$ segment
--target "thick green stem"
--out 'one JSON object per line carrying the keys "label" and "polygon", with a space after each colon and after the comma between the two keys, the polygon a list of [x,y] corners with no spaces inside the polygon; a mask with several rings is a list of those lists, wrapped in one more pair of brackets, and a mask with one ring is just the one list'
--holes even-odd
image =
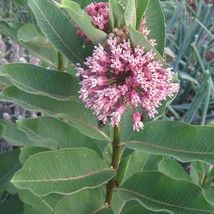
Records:
{"label": "thick green stem", "polygon": [[113,167],[116,171],[116,175],[107,183],[106,190],[106,202],[108,207],[111,207],[113,195],[114,194],[114,190],[115,182],[117,178],[117,172],[119,164],[120,156],[120,127],[115,126],[114,129],[114,137],[112,145],[113,152],[112,154],[112,158],[111,167]]}
{"label": "thick green stem", "polygon": [[58,54],[58,70],[60,71],[64,71],[64,67],[63,56],[59,51]]}

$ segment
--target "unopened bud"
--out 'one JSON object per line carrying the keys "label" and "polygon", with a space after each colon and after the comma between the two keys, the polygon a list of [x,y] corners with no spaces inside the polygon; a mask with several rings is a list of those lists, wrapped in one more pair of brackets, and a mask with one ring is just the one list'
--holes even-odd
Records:
{"label": "unopened bud", "polygon": [[129,31],[128,26],[124,25],[126,26],[123,26],[123,31],[126,33]]}
{"label": "unopened bud", "polygon": [[113,33],[116,33],[120,30],[118,28],[114,28],[113,31]]}
{"label": "unopened bud", "polygon": [[113,33],[109,33],[108,36],[108,38],[114,38],[115,36],[115,34]]}
{"label": "unopened bud", "polygon": [[116,34],[117,36],[122,37],[124,33],[122,30],[119,30]]}

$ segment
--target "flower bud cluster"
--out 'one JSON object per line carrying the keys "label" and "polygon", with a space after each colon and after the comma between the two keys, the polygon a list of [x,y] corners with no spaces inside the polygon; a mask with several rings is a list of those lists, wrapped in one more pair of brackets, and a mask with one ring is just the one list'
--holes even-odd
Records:
{"label": "flower bud cluster", "polygon": [[[97,26],[100,29],[107,33],[108,31],[109,33],[109,7],[107,2],[101,2],[99,3],[92,3],[85,8],[85,11],[91,18],[93,25]],[[89,40],[85,34],[83,33],[81,29],[77,28],[77,35],[78,35],[83,38]]]}

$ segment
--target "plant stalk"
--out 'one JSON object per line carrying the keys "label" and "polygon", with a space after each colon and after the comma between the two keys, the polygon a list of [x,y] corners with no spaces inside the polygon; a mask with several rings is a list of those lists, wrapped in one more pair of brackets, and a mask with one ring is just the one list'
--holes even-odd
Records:
{"label": "plant stalk", "polygon": [[63,57],[62,53],[58,52],[58,70],[63,72],[64,70],[64,66]]}
{"label": "plant stalk", "polygon": [[117,177],[117,172],[119,164],[120,158],[120,127],[115,126],[114,129],[114,137],[112,145],[112,150],[113,148],[112,154],[112,158],[111,167],[116,170],[116,175],[107,183],[106,190],[106,200],[105,200],[108,207],[111,207],[113,195],[114,193],[114,188]]}

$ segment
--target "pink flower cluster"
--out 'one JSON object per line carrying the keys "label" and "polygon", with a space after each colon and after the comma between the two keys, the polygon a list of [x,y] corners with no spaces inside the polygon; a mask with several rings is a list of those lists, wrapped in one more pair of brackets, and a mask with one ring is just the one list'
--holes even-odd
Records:
{"label": "pink flower cluster", "polygon": [[132,48],[129,40],[124,40],[120,43],[116,37],[107,39],[107,45],[105,48],[101,45],[95,46],[92,56],[87,58],[83,68],[79,63],[77,69],[78,71],[77,76],[79,76],[81,80],[80,98],[86,103],[86,107],[92,109],[97,117],[105,123],[108,117],[111,126],[119,126],[122,115],[128,104],[133,110],[131,117],[134,123],[133,129],[138,131],[143,128],[142,114],[153,117],[158,113],[156,109],[161,105],[160,101],[173,96],[173,93],[178,91],[179,87],[177,83],[171,83],[173,74],[170,68],[164,69],[160,62],[155,60],[155,55],[152,51],[144,52],[144,48],[138,47]]}
{"label": "pink flower cluster", "polygon": [[[92,3],[85,8],[85,11],[91,18],[93,25],[98,26],[98,28],[106,32],[108,32],[109,28],[109,9],[108,2],[101,2],[99,3]],[[77,29],[77,35],[81,36],[82,38],[87,39],[86,35],[79,29]]]}

